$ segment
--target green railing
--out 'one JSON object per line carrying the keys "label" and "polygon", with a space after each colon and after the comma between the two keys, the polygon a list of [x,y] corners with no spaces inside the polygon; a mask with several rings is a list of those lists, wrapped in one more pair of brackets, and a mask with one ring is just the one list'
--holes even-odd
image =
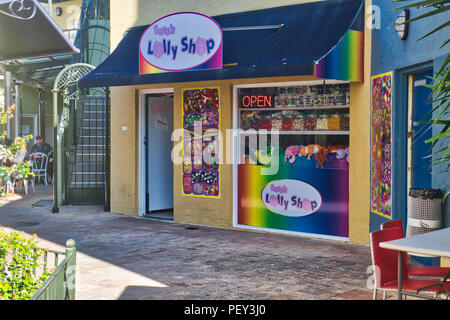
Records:
{"label": "green railing", "polygon": [[[76,264],[76,249],[74,240],[71,239],[66,242],[66,247],[65,252],[47,249],[43,249],[44,253],[43,260],[44,258],[43,272],[47,270],[49,262],[50,254],[52,254],[55,268],[55,270],[47,279],[31,298],[30,300],[75,300],[75,286]],[[64,255],[64,259],[60,263],[58,262]]]}

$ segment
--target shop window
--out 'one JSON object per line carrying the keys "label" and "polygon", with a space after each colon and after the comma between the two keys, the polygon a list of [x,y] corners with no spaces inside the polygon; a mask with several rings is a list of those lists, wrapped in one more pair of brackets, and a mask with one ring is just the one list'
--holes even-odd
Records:
{"label": "shop window", "polygon": [[[279,131],[279,147],[281,152],[294,150],[293,146],[305,147],[299,152],[305,152],[311,156],[322,150],[327,153],[333,153],[340,149],[345,149],[349,143],[349,83],[340,83],[338,84],[308,85],[281,87],[242,88],[238,89],[239,125],[242,133],[246,138],[242,140],[246,147],[241,149],[246,153],[240,159],[252,160],[250,152],[255,151],[265,152],[262,150],[252,150],[249,135],[253,134],[257,135],[256,143],[257,149],[261,149],[260,142],[262,132],[259,130],[268,130],[267,143],[269,147],[275,129]],[[314,146],[312,150],[308,150],[307,146]],[[281,164],[286,162],[281,160]]]}
{"label": "shop window", "polygon": [[329,238],[348,238],[349,196],[349,156],[350,86],[348,82],[319,83],[318,81],[291,86],[277,86],[239,87],[235,98],[237,103],[239,137],[236,152],[239,156],[237,170],[237,217],[234,226],[264,230],[299,233]]}

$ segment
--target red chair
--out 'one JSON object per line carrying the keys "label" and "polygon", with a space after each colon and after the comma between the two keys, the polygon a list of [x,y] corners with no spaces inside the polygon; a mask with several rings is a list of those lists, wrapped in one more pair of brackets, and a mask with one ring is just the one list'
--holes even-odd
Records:
{"label": "red chair", "polygon": [[403,230],[402,220],[400,219],[396,220],[392,220],[384,223],[380,226],[382,230],[392,228],[401,228]]}
{"label": "red chair", "polygon": [[[372,232],[370,235],[370,241],[375,282],[373,299],[376,300],[377,291],[382,289],[385,299],[387,291],[398,291],[398,255],[397,251],[382,248],[378,245],[382,242],[399,239],[403,237],[403,232],[398,228],[393,228]],[[436,296],[441,293],[446,293],[450,288],[450,284],[446,284],[442,287],[440,281],[408,278],[408,270],[409,266],[406,262],[406,255],[402,255],[403,258],[402,263],[402,293],[405,295],[416,295],[419,289],[426,288],[421,291],[427,294],[433,294]]]}
{"label": "red chair", "polygon": [[[427,279],[438,279],[443,280],[447,277],[450,277],[450,268],[446,267],[433,267],[423,266],[425,267],[417,266],[408,266],[408,276],[413,277]],[[402,238],[404,237],[402,221],[400,220],[393,220],[382,224],[381,227],[382,230],[393,228],[400,228],[402,234]],[[407,257],[405,261],[408,261]],[[406,257],[406,252],[405,255]]]}

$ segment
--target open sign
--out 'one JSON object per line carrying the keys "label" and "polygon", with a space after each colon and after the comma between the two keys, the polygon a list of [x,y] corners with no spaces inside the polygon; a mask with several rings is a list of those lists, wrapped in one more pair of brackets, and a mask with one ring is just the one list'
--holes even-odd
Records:
{"label": "open sign", "polygon": [[269,108],[273,107],[273,96],[271,95],[245,95],[240,98],[241,106],[241,107],[246,108]]}

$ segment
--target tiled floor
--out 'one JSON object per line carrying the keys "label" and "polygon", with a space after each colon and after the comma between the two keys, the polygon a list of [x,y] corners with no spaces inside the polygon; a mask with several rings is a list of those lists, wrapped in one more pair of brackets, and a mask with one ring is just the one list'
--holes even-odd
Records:
{"label": "tiled floor", "polygon": [[49,206],[31,206],[41,199],[51,199],[51,187],[36,186],[39,193],[21,197],[16,195],[0,207],[0,223],[6,231],[18,230],[37,235],[43,247],[62,248],[67,239],[73,238],[77,244],[77,299],[265,299],[323,299],[350,300],[372,299],[372,290],[367,287],[371,276],[367,271],[371,263],[369,246],[291,236],[182,224],[174,222],[152,220],[103,212],[103,206],[62,206],[59,214],[52,214]]}

